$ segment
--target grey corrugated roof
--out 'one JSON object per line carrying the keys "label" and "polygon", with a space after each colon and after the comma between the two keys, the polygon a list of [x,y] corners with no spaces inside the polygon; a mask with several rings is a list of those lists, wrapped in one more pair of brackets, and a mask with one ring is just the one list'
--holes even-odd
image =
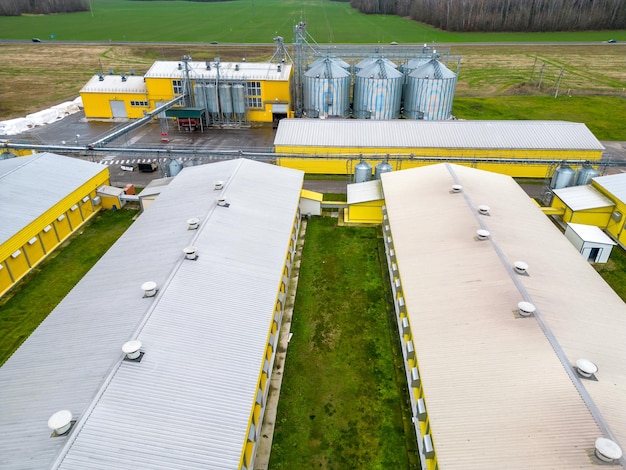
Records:
{"label": "grey corrugated roof", "polygon": [[580,185],[582,186],[577,186],[555,189],[553,191],[556,196],[571,209],[575,211],[582,210],[614,206],[615,204],[601,193],[590,185]]}
{"label": "grey corrugated roof", "polygon": [[372,180],[366,182],[356,183],[347,185],[347,203],[350,204],[379,200],[383,199],[381,180]]}
{"label": "grey corrugated roof", "polygon": [[626,203],[626,173],[622,173],[618,174],[610,175],[593,178],[593,181],[597,183],[600,186],[605,189],[622,202]]}
{"label": "grey corrugated roof", "polygon": [[[602,421],[622,448],[626,448],[626,305],[510,177],[455,165],[435,165],[381,175],[389,223],[411,329],[439,468],[463,469],[544,468],[556,469],[597,468],[588,455],[597,437],[602,437]],[[582,357],[598,365],[597,381],[578,379],[571,366]],[[537,308],[536,317],[518,318],[513,314],[521,300],[531,301]],[[510,266],[518,259],[529,264],[528,275],[515,275]],[[477,228],[490,231],[490,241],[476,241]],[[478,205],[489,205],[489,216],[478,215]],[[462,193],[451,193],[453,183],[463,185]]]}
{"label": "grey corrugated roof", "polygon": [[89,180],[104,171],[109,171],[101,165],[94,163],[50,153],[39,153],[34,155],[4,160],[0,160],[0,244],[6,241],[27,225],[42,215],[60,201]]}
{"label": "grey corrugated roof", "polygon": [[317,147],[393,148],[451,148],[474,149],[528,149],[551,150],[575,149],[582,150],[604,150],[603,146],[584,124],[560,121],[464,121],[460,120],[444,121],[398,120],[350,120],[282,119],[279,124],[274,142],[275,146]]}
{"label": "grey corrugated roof", "polygon": [[580,237],[580,239],[586,242],[598,243],[602,244],[611,245],[616,245],[616,243],[602,231],[599,227],[591,225],[582,224],[574,223],[567,223],[567,226]]}
{"label": "grey corrugated roof", "polygon": [[[303,180],[304,173],[244,159],[185,168],[59,305],[0,370],[0,434],[0,468],[48,469],[58,454],[59,469],[232,469],[238,466],[263,363],[263,357]],[[67,407],[79,420],[69,437],[51,438],[45,423],[51,414]],[[122,362],[121,344],[135,337],[142,341],[145,354],[141,363]],[[155,281],[160,289],[156,298],[142,298],[141,285],[146,281]],[[196,245],[199,256],[195,261],[184,260],[183,247]],[[187,219],[200,218],[199,230],[188,230]],[[216,207],[216,195],[227,197],[230,207]],[[213,181],[224,181],[223,191],[214,191]]]}
{"label": "grey corrugated roof", "polygon": [[143,94],[147,93],[146,85],[142,76],[126,76],[124,80],[118,75],[103,75],[101,80],[99,75],[94,75],[83,87],[80,91],[82,93],[101,93],[105,92],[112,93],[134,93]]}
{"label": "grey corrugated roof", "polygon": [[[210,68],[207,68],[207,62],[200,62],[194,61],[188,62],[189,76],[192,81],[197,79],[212,80],[216,80],[219,74],[219,78],[223,80],[255,80],[284,81],[289,79],[291,72],[292,64],[288,63],[277,64],[269,62],[219,62],[219,73],[216,63],[209,61]],[[155,61],[145,75],[146,78],[158,78],[181,79],[185,78],[185,70],[182,62],[168,61]]]}

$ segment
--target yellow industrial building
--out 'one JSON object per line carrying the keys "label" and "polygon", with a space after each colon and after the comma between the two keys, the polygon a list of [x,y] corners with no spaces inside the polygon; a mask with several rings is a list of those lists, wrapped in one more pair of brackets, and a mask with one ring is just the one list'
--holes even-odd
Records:
{"label": "yellow industrial building", "polygon": [[6,293],[65,240],[101,209],[101,201],[96,195],[97,188],[109,182],[109,171],[107,166],[49,153],[41,153],[29,156],[0,160],[0,253],[0,297]]}
{"label": "yellow industrial building", "polygon": [[347,223],[381,223],[383,217],[382,208],[384,200],[382,189],[381,181],[379,179],[369,181],[351,184],[347,186],[347,202],[348,206],[344,211],[344,221]]}
{"label": "yellow industrial building", "polygon": [[574,223],[588,225],[594,225],[603,229],[614,239],[624,246],[626,242],[625,220],[624,215],[626,211],[626,174],[621,173],[593,178],[591,184],[557,189],[553,190],[554,197],[550,206],[559,210],[559,217],[565,223]]}
{"label": "yellow industrial building", "polygon": [[[550,175],[556,161],[578,161],[592,164],[600,161],[604,148],[584,124],[559,121],[465,121],[459,120],[437,121],[406,120],[294,119],[283,119],[278,126],[274,147],[279,165],[319,174],[351,174],[361,158],[374,165],[385,158],[395,171],[439,162],[446,158],[462,165],[464,159],[481,161],[468,161],[468,166],[516,177],[544,178]],[[538,160],[534,163],[521,162],[523,159]]]}
{"label": "yellow industrial building", "polygon": [[222,62],[217,59],[213,61],[156,61],[143,76],[97,74],[80,91],[86,119],[141,118],[147,113],[185,93],[190,97],[185,107],[206,110],[205,118],[208,123],[218,119],[222,122],[242,121],[259,122],[272,122],[287,117],[294,117],[290,87],[293,71],[292,64],[264,62]]}

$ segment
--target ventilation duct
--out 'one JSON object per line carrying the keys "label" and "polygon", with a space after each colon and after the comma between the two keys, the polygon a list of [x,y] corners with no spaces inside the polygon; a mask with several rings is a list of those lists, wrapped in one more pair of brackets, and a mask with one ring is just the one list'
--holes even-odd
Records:
{"label": "ventilation duct", "polygon": [[620,447],[613,441],[609,439],[605,438],[598,438],[595,442],[595,454],[597,458],[604,462],[612,463],[618,460],[622,457],[623,453]]}
{"label": "ventilation duct", "polygon": [[598,367],[594,363],[587,359],[581,358],[576,361],[576,370],[578,374],[582,377],[586,378],[590,378],[598,371]]}
{"label": "ventilation duct", "polygon": [[182,249],[185,254],[185,258],[189,260],[196,260],[198,255],[197,254],[197,250],[195,246],[189,246]]}
{"label": "ventilation duct", "polygon": [[126,356],[126,359],[131,360],[135,360],[139,358],[141,354],[140,349],[142,345],[142,342],[138,340],[132,340],[123,344],[122,349]]}
{"label": "ventilation duct", "polygon": [[490,235],[490,233],[488,230],[480,229],[476,232],[479,240],[485,240],[489,239]]}
{"label": "ventilation duct", "polygon": [[515,261],[514,264],[514,271],[519,274],[526,274],[528,269],[528,264],[524,262],[520,261]]}
{"label": "ventilation duct", "polygon": [[463,187],[463,186],[459,184],[455,184],[453,185],[452,186],[452,192],[454,193],[458,193],[462,191]]}
{"label": "ventilation duct", "polygon": [[490,210],[490,207],[487,205],[480,205],[478,208],[478,212],[482,215],[488,215]]}
{"label": "ventilation duct", "polygon": [[520,316],[527,317],[533,314],[536,310],[536,308],[532,303],[524,301],[522,301],[518,303],[518,309]]}
{"label": "ventilation duct", "polygon": [[72,413],[68,410],[62,410],[53,414],[49,419],[47,424],[49,428],[53,430],[53,431],[56,436],[60,436],[65,434],[71,429],[72,423]]}
{"label": "ventilation duct", "polygon": [[224,207],[228,207],[229,205],[224,197],[220,197],[219,199],[218,197],[216,201],[218,206]]}
{"label": "ventilation duct", "polygon": [[157,286],[156,282],[152,281],[146,281],[148,282],[143,283],[141,287],[144,292],[144,297],[152,297],[156,295],[157,291]]}
{"label": "ventilation duct", "polygon": [[223,189],[223,185],[224,185],[223,181],[216,181],[214,184],[214,188],[215,190],[219,190]]}
{"label": "ventilation duct", "polygon": [[199,219],[195,218],[191,218],[187,220],[188,228],[190,230],[195,230],[198,228],[199,224]]}

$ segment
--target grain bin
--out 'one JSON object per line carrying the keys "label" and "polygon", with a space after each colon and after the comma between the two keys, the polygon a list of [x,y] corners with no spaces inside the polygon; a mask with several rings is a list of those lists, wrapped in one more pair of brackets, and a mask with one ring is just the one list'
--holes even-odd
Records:
{"label": "grain bin", "polygon": [[329,58],[319,61],[304,74],[304,106],[303,113],[309,117],[331,116],[344,117],[348,117],[350,108],[350,96],[351,74]]}
{"label": "grain bin", "polygon": [[381,178],[382,173],[390,172],[394,169],[393,168],[391,164],[389,164],[386,160],[379,163],[375,166],[374,178],[379,181]]}
{"label": "grain bin", "polygon": [[309,70],[328,60],[332,61],[333,64],[338,66],[349,72],[351,69],[351,65],[342,59],[337,57],[329,56],[325,56],[327,57],[322,57],[317,59],[311,63],[307,66],[307,70]]}
{"label": "grain bin", "polygon": [[358,72],[355,77],[353,110],[355,118],[382,120],[399,118],[400,110],[403,76],[401,73],[382,59],[378,59],[376,62]]}
{"label": "grain bin", "polygon": [[575,181],[575,172],[572,168],[567,165],[561,165],[556,169],[551,181],[550,187],[553,189],[558,189],[567,187],[572,186]]}
{"label": "grain bin", "polygon": [[233,111],[233,107],[231,91],[231,85],[223,83],[219,85],[219,103],[222,114],[226,117],[229,117]]}
{"label": "grain bin", "polygon": [[355,74],[364,69],[370,67],[380,61],[383,61],[388,67],[392,68],[397,69],[397,65],[390,60],[383,57],[377,56],[372,56],[374,57],[369,57],[362,60],[355,64],[354,69]]}
{"label": "grain bin", "polygon": [[371,180],[372,174],[372,168],[370,164],[363,160],[362,160],[355,166],[354,177],[354,182],[359,183]]}
{"label": "grain bin", "polygon": [[207,108],[206,103],[205,87],[200,84],[195,84],[193,87],[194,98],[196,107],[205,109]]}
{"label": "grain bin", "polygon": [[404,116],[410,119],[439,120],[445,120],[450,118],[457,79],[457,75],[435,59],[432,59],[413,70],[408,76],[405,88],[404,103]]}
{"label": "grain bin", "polygon": [[219,107],[218,90],[216,85],[211,83],[205,86],[205,93],[207,105],[208,112],[214,116],[219,115]]}
{"label": "grain bin", "polygon": [[246,111],[246,96],[245,89],[244,85],[240,84],[234,84],[232,87],[232,97],[233,111],[236,117],[241,121]]}
{"label": "grain bin", "polygon": [[599,172],[591,166],[582,166],[576,173],[575,181],[574,185],[585,185],[590,184],[592,179],[599,176]]}

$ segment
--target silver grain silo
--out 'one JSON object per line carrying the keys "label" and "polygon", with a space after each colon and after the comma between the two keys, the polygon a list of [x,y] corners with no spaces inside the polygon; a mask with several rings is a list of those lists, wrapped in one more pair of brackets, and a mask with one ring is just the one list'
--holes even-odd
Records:
{"label": "silver grain silo", "polygon": [[242,120],[245,114],[246,110],[246,96],[245,89],[244,85],[240,84],[234,84],[232,87],[232,95],[233,111],[237,119]]}
{"label": "silver grain silo", "polygon": [[388,67],[396,69],[399,67],[395,63],[390,60],[383,57],[377,56],[373,56],[364,59],[360,61],[355,64],[354,69],[355,74],[364,69],[367,68],[380,61],[383,61]]}
{"label": "silver grain silo", "polygon": [[354,182],[359,183],[371,180],[372,174],[372,168],[370,164],[363,160],[362,160],[355,166],[354,175]]}
{"label": "silver grain silo", "polygon": [[184,165],[182,161],[178,159],[170,159],[165,166],[165,172],[167,177],[172,177],[177,175],[182,170]]}
{"label": "silver grain silo", "polygon": [[351,71],[351,65],[342,59],[337,57],[331,56],[322,57],[317,59],[311,63],[307,67],[307,71],[314,67],[327,60],[331,61],[336,65],[342,68],[347,71]]}
{"label": "silver grain silo", "polygon": [[457,79],[457,75],[435,59],[433,59],[413,70],[408,76],[405,88],[404,103],[404,116],[410,119],[439,120],[445,120],[450,118]]}
{"label": "silver grain silo", "polygon": [[375,169],[374,176],[376,180],[380,180],[381,178],[382,173],[391,172],[393,169],[392,165],[390,164],[386,161],[382,161],[375,166]]}
{"label": "silver grain silo", "polygon": [[378,59],[375,63],[359,71],[355,76],[354,91],[353,113],[356,118],[382,120],[399,118],[400,110],[403,77],[402,73],[397,70],[382,59]]}
{"label": "silver grain silo", "polygon": [[193,87],[194,98],[196,107],[205,109],[207,108],[206,103],[205,87],[200,84],[195,84]]}
{"label": "silver grain silo", "polygon": [[592,179],[599,176],[599,172],[591,166],[583,166],[576,172],[575,185],[585,185],[590,184]]}
{"label": "silver grain silo", "polygon": [[561,165],[556,169],[551,181],[550,188],[554,189],[558,189],[568,187],[573,185],[575,181],[575,171],[569,166],[565,165]]}
{"label": "silver grain silo", "polygon": [[211,83],[205,86],[205,94],[207,102],[207,107],[208,111],[214,120],[219,114],[220,109],[219,108],[218,90],[216,85]]}
{"label": "silver grain silo", "polygon": [[350,73],[329,58],[319,61],[304,74],[304,105],[303,112],[309,117],[331,116],[348,117],[350,108],[350,97],[351,77]]}
{"label": "silver grain silo", "polygon": [[231,92],[231,85],[223,83],[219,85],[219,103],[222,114],[227,118],[230,117],[233,111],[233,106]]}

